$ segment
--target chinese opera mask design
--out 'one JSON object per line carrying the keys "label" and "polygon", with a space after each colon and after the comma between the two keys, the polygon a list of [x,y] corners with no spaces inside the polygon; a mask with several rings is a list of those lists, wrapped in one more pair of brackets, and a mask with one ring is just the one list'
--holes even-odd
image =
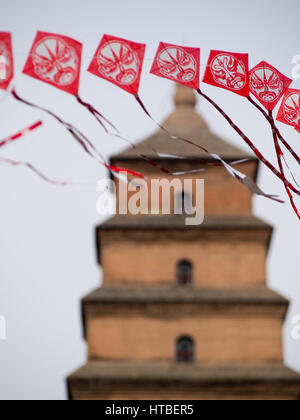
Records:
{"label": "chinese opera mask design", "polygon": [[249,79],[250,85],[250,91],[255,97],[267,110],[272,111],[276,106],[279,101],[284,94],[286,90],[292,82],[292,80],[288,78],[277,70],[276,68],[264,61],[262,61],[255,67],[250,71],[250,75]]}
{"label": "chinese opera mask design", "polygon": [[229,89],[236,90],[240,90],[244,88],[247,82],[247,76],[245,67],[243,63],[235,58],[233,55],[227,54],[220,54],[213,59],[211,63],[211,72],[216,83],[217,83]]}
{"label": "chinese opera mask design", "polygon": [[277,72],[269,68],[265,68],[261,67],[256,69],[250,73],[250,87],[251,91],[255,92],[256,97],[262,101],[267,103],[271,103],[275,101],[280,98],[282,94],[284,89],[284,85]]}
{"label": "chinese opera mask design", "polygon": [[35,46],[32,52],[32,61],[36,75],[47,82],[55,84],[59,86],[66,86],[72,84],[76,79],[78,75],[80,61],[75,49],[71,46],[62,38],[52,36],[41,39]]}
{"label": "chinese opera mask design", "polygon": [[129,45],[122,41],[114,40],[104,44],[97,54],[97,58],[98,70],[104,77],[122,85],[131,85],[136,81],[139,75],[140,62],[137,54]]}
{"label": "chinese opera mask design", "polygon": [[291,125],[300,129],[300,92],[298,93],[292,93],[285,98],[283,105],[283,115],[285,120]]}
{"label": "chinese opera mask design", "polygon": [[160,42],[150,72],[159,77],[165,78],[196,90],[199,88],[200,56],[200,48],[194,48],[176,45],[163,42]]}
{"label": "chinese opera mask design", "polygon": [[172,79],[179,82],[192,82],[195,78],[197,74],[197,64],[193,56],[181,48],[177,47],[167,47],[158,54],[157,61],[158,66],[159,64],[160,71],[164,76]]}

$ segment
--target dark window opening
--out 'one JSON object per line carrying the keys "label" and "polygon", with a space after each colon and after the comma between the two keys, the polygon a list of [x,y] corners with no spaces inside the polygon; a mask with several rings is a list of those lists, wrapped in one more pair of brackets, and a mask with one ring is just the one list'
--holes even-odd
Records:
{"label": "dark window opening", "polygon": [[176,361],[179,362],[193,362],[195,357],[194,353],[195,351],[195,347],[194,342],[190,337],[184,336],[185,337],[181,337],[177,340],[176,347]]}
{"label": "dark window opening", "polygon": [[180,261],[177,268],[177,283],[180,285],[185,285],[190,284],[193,282],[192,265],[189,261]]}

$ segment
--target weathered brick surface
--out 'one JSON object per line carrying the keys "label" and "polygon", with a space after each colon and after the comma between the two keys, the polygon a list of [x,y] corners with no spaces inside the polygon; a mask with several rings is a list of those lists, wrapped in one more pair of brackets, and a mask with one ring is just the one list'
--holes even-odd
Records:
{"label": "weathered brick surface", "polygon": [[282,321],[271,316],[231,316],[223,313],[218,316],[218,310],[216,306],[216,314],[188,317],[180,313],[172,318],[146,318],[135,313],[133,317],[127,316],[117,317],[113,316],[94,318],[89,319],[87,331],[90,358],[113,359],[118,360],[122,359],[150,361],[155,360],[173,361],[175,354],[175,342],[180,335],[188,335],[194,338],[196,346],[196,360],[200,363],[206,364],[239,363],[252,363],[274,361],[282,361]]}

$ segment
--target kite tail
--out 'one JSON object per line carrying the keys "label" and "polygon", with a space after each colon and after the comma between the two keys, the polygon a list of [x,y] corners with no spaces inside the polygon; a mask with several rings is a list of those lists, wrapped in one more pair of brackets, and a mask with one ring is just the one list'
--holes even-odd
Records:
{"label": "kite tail", "polygon": [[27,127],[15,134],[11,136],[7,137],[1,141],[0,142],[0,147],[2,147],[9,143],[10,143],[18,139],[40,127],[43,123],[40,119],[39,121]]}
{"label": "kite tail", "polygon": [[[144,104],[138,94],[134,94],[135,98],[140,106],[146,114],[158,127],[169,135],[169,133],[167,129],[162,125],[154,119]],[[172,134],[171,137],[173,137]]]}
{"label": "kite tail", "polygon": [[[201,145],[196,143],[191,140],[173,135],[169,131],[168,129],[154,119],[140,98],[136,93],[135,98],[143,110],[150,119],[173,140],[177,140],[182,141],[188,144],[192,145],[210,155],[212,159],[220,162],[224,167],[231,175],[247,188],[254,194],[260,195],[280,203],[283,203],[283,201],[277,198],[278,196],[270,194],[265,194],[250,178],[238,171],[237,171],[220,157],[219,155],[211,153],[204,147]],[[277,171],[280,177],[281,179],[281,174]],[[277,170],[274,168],[275,172]],[[179,173],[182,175],[183,173]],[[300,196],[300,190],[299,193]]]}
{"label": "kite tail", "polygon": [[116,126],[101,113],[92,105],[82,100],[82,98],[77,94],[75,96],[77,100],[82,106],[86,107],[89,112],[93,115],[100,124],[107,134],[109,134],[109,132],[107,128],[104,123],[105,122],[114,130],[118,133],[119,133],[119,131]]}
{"label": "kite tail", "polygon": [[[118,128],[108,120],[101,114],[90,104],[85,102],[81,99],[79,95],[76,95],[78,102],[82,105],[86,107],[99,122],[105,131],[107,135],[118,138],[128,143],[132,148],[132,149],[137,150],[136,145],[130,140],[122,135]],[[172,175],[172,172],[161,166],[156,162],[147,156],[143,154],[137,152],[136,155],[148,163],[152,166],[158,168],[162,172],[169,175]],[[154,120],[146,108],[141,100],[137,94],[135,97],[142,108],[147,115],[149,117],[163,130],[165,131],[165,128]],[[105,120],[117,133],[111,133],[104,124],[101,118],[105,119]],[[207,161],[203,160],[202,161],[203,164],[209,164]]]}
{"label": "kite tail", "polygon": [[[118,128],[105,117],[96,109],[90,104],[85,102],[81,99],[79,95],[75,95],[79,103],[87,108],[97,120],[105,131],[107,135],[118,138],[122,140],[127,142],[133,149],[137,149],[134,143],[132,142],[127,138],[122,135]],[[156,167],[166,174],[170,174],[170,171],[160,166],[154,161],[146,156],[142,154],[137,154],[137,156],[144,160],[153,166]],[[111,133],[107,128],[102,120],[102,119],[114,129],[116,133]]]}
{"label": "kite tail", "polygon": [[38,169],[30,163],[21,161],[16,161],[9,159],[1,157],[0,158],[0,162],[6,163],[12,166],[22,166],[26,167],[36,174],[39,177],[46,182],[53,185],[65,187],[65,186],[72,185],[72,183],[65,181],[61,182],[52,180],[45,175]]}
{"label": "kite tail", "polygon": [[196,91],[209,102],[227,121],[231,126],[240,136],[247,144],[252,150],[262,163],[264,163],[279,179],[287,184],[291,191],[292,191],[298,195],[300,195],[300,191],[293,186],[271,163],[267,160],[251,141],[235,123],[231,119],[211,98],[206,95],[199,89]]}
{"label": "kite tail", "polygon": [[165,168],[161,166],[156,162],[152,159],[145,155],[138,152],[137,151],[137,147],[132,141],[125,137],[121,134],[116,134],[108,133],[109,135],[120,139],[124,141],[131,146],[131,147],[136,153],[136,155],[146,162],[152,166],[157,168],[162,172],[166,174],[171,174],[171,172]]}
{"label": "kite tail", "polygon": [[298,155],[283,137],[276,125],[274,120],[272,116],[271,120],[270,117],[264,109],[259,105],[249,96],[247,98],[249,102],[257,108],[265,117],[268,120],[271,125],[273,129],[275,129],[277,137],[286,148],[292,155],[295,159],[300,166],[300,158]]}
{"label": "kite tail", "polygon": [[[281,172],[284,177],[284,172],[282,162],[282,158],[283,154],[280,147],[275,129],[272,126],[272,130],[273,136],[275,149],[279,166]],[[292,195],[288,186],[286,182],[283,181],[284,186],[287,193],[289,197],[291,204],[292,208],[300,221],[300,215],[299,211],[296,206]],[[273,120],[272,112],[273,111],[270,111],[269,115]]]}
{"label": "kite tail", "polygon": [[103,166],[111,172],[125,172],[128,174],[136,176],[145,179],[145,177],[143,174],[125,169],[121,169],[117,171],[118,168],[110,166],[101,152],[99,152],[91,141],[77,128],[73,125],[66,122],[53,112],[52,111],[42,107],[34,104],[20,97],[13,88],[11,92],[15,99],[29,106],[40,110],[50,115],[66,128],[73,137],[80,145],[87,154],[94,159],[96,159],[99,164]]}
{"label": "kite tail", "polygon": [[116,167],[112,165],[105,165],[107,169],[108,169],[113,172],[120,173],[125,173],[145,180],[148,179],[142,174],[138,172],[130,170],[123,168]]}
{"label": "kite tail", "polygon": [[92,148],[94,148],[94,147],[90,141],[75,127],[61,119],[60,117],[50,110],[47,109],[38,105],[36,105],[20,97],[17,93],[15,89],[12,89],[11,93],[16,100],[31,107],[35,108],[46,113],[51,116],[67,129],[73,137],[79,143],[86,153],[87,153],[92,157],[94,158],[93,154],[90,151],[85,142],[86,141],[88,145]]}
{"label": "kite tail", "polygon": [[[76,95],[76,98],[79,103],[88,109],[88,110],[96,119],[100,124],[105,131],[107,135],[115,137],[123,140],[130,144],[133,149],[136,149],[136,146],[128,139],[124,137],[116,126],[99,112],[99,111],[90,104],[85,102],[81,99],[79,95]],[[147,157],[147,156],[140,154],[137,153],[137,156],[144,160],[153,166],[156,167],[166,174],[170,174],[170,172],[166,169],[160,166],[154,161]],[[105,125],[103,121],[104,121],[117,133],[111,133]]]}
{"label": "kite tail", "polygon": [[[277,139],[279,139],[281,142],[291,154],[294,157],[298,164],[300,164],[300,158],[292,148],[286,141],[281,134],[275,123],[272,112],[269,114],[259,105],[249,96],[247,98],[249,102],[255,106],[264,116],[267,120],[271,126],[272,130],[272,132],[275,131]],[[280,150],[281,156],[283,159],[287,168],[289,171],[292,178],[296,185],[300,188],[299,184],[289,166],[281,149]]]}

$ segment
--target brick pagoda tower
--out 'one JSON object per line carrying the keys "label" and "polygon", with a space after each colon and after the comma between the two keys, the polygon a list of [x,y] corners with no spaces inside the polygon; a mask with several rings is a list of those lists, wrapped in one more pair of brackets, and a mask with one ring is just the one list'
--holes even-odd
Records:
{"label": "brick pagoda tower", "polygon": [[[296,400],[300,392],[300,376],[283,366],[282,327],[289,302],[266,287],[266,260],[273,228],[251,214],[252,195],[220,166],[209,166],[204,173],[189,176],[205,179],[205,222],[199,226],[186,226],[184,215],[117,215],[97,228],[97,246],[99,261],[103,269],[103,286],[83,299],[82,310],[85,337],[88,345],[88,363],[67,379],[70,399],[134,399],[261,400]],[[227,160],[248,158],[237,168],[255,180],[259,161],[214,135],[200,115],[195,110],[196,99],[192,90],[178,86],[175,98],[175,110],[163,124],[173,133],[192,139]],[[138,150],[172,171],[182,171],[201,167],[201,158],[207,160],[207,156],[194,147],[169,138],[162,130],[138,144]],[[130,149],[110,159],[113,165],[136,170],[148,175],[149,179],[166,177],[163,173],[137,157],[134,150]],[[157,157],[155,149],[165,154],[184,155],[184,160]]]}

